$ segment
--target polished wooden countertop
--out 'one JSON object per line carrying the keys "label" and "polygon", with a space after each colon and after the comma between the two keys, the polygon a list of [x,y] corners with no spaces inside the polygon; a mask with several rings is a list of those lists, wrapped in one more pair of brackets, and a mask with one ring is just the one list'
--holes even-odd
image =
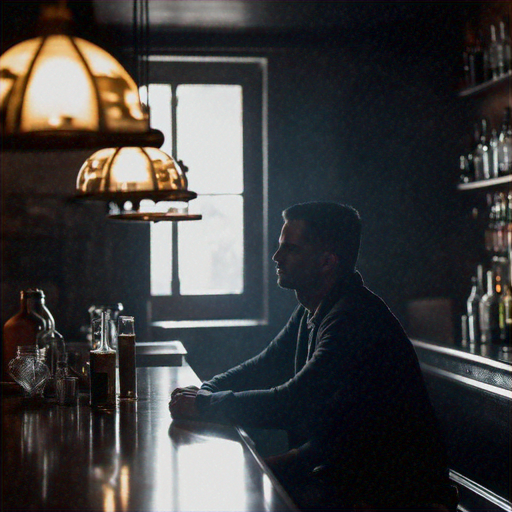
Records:
{"label": "polished wooden countertop", "polygon": [[88,406],[88,396],[82,396],[78,406],[68,407],[50,403],[31,403],[19,396],[2,396],[2,511],[23,510],[138,511],[288,511],[297,509],[255,451],[249,438],[241,429],[195,422],[172,422],[168,409],[169,393],[177,386],[197,383],[198,379],[188,365],[178,367],[137,368],[138,398],[136,402],[119,402],[117,408],[109,413],[93,410]]}

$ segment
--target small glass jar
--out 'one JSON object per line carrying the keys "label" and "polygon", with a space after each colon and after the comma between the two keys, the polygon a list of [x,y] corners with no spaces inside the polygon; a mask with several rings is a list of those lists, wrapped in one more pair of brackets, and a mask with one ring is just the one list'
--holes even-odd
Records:
{"label": "small glass jar", "polygon": [[40,350],[36,345],[17,346],[17,357],[11,360],[8,366],[10,375],[24,390],[25,396],[30,397],[42,397],[45,386],[50,376],[49,368],[44,364]]}

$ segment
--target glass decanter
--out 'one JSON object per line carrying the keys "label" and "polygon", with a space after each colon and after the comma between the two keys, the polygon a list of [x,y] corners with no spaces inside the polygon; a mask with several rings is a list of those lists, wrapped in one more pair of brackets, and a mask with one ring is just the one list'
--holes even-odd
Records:
{"label": "glass decanter", "polygon": [[35,345],[29,345],[25,346],[18,346],[16,358],[12,359],[8,366],[10,375],[24,390],[25,396],[30,397],[42,397],[45,386],[50,376],[50,371],[46,365],[42,360],[42,356],[39,348]]}

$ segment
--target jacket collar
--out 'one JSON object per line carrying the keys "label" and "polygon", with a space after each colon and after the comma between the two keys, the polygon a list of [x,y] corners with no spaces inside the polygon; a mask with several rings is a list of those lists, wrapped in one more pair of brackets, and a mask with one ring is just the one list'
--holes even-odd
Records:
{"label": "jacket collar", "polygon": [[343,297],[356,292],[356,291],[364,286],[363,278],[359,272],[356,271],[347,277],[341,278],[328,294],[321,302],[319,306],[313,315],[308,315],[308,319],[307,324],[308,328],[319,325],[323,319],[336,303]]}

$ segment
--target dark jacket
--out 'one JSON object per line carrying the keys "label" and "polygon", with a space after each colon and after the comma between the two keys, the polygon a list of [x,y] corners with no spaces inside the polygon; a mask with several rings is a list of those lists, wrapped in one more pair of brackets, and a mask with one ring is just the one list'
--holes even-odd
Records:
{"label": "dark jacket", "polygon": [[355,494],[357,499],[392,506],[437,501],[436,497],[445,492],[448,481],[445,453],[414,349],[399,322],[380,298],[364,286],[358,272],[338,285],[322,303],[312,319],[303,306],[297,308],[284,328],[263,352],[246,362],[204,383],[195,403],[205,417],[216,421],[227,418],[240,426],[284,429],[288,432],[291,447],[296,449],[298,464],[306,474],[314,471],[340,491]]}

